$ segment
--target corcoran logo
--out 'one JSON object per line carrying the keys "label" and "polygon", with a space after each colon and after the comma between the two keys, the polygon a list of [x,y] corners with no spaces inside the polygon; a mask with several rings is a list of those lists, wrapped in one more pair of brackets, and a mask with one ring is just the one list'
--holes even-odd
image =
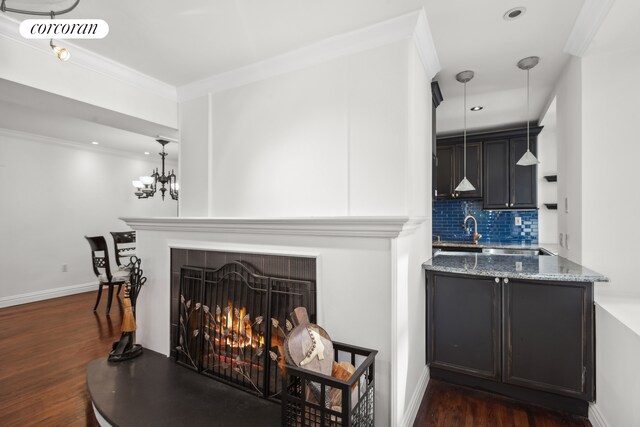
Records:
{"label": "corcoran logo", "polygon": [[24,38],[33,39],[100,39],[105,37],[109,31],[109,25],[104,20],[96,19],[28,19],[21,22],[20,27],[20,33]]}

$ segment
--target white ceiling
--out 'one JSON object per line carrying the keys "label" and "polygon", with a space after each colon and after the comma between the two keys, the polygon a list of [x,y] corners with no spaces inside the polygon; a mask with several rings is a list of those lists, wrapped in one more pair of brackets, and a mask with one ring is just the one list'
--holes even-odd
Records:
{"label": "white ceiling", "polygon": [[[73,40],[76,44],[168,83],[178,86],[280,54],[332,36],[383,21],[421,8],[425,0],[217,0],[168,1],[164,0],[82,0],[75,10],[61,17],[70,18],[94,18],[106,20],[110,27],[109,36],[100,40]],[[16,7],[20,4],[39,4],[34,0],[7,0],[7,7]],[[61,7],[72,4],[73,0],[49,1]],[[25,19],[24,15],[11,14],[15,19]],[[37,10],[48,9],[39,5]]]}
{"label": "white ceiling", "polygon": [[[522,124],[528,120],[537,120],[548,101],[556,81],[569,56],[563,49],[584,0],[518,0],[485,0],[481,1],[465,0],[428,0],[425,7],[442,68],[437,77],[445,99],[437,111],[437,134],[461,131],[463,127],[463,85],[454,79],[458,72],[469,69],[475,71],[475,78],[467,84],[468,107],[481,104],[485,109],[477,112],[467,111],[467,125],[469,129],[475,129]],[[531,111],[528,118],[526,112],[526,72],[517,68],[516,63],[522,58],[535,55],[540,57],[540,64],[531,71]],[[517,6],[527,7],[526,13],[516,20],[506,21],[502,16],[508,10]]]}
{"label": "white ceiling", "polygon": [[[237,0],[229,1],[191,0],[187,2],[173,2],[165,0],[81,0],[79,6],[65,17],[105,19],[110,25],[110,34],[103,40],[73,40],[79,45],[163,81],[178,86],[258,61],[345,32],[363,27],[425,7],[442,67],[438,77],[445,100],[438,109],[437,133],[451,133],[462,129],[462,85],[453,78],[457,72],[467,69],[476,71],[476,77],[468,84],[469,106],[481,104],[485,110],[468,114],[468,127],[474,129],[523,123],[528,119],[537,120],[546,104],[556,80],[568,57],[562,50],[584,0],[348,0],[327,0],[320,2],[308,0]],[[531,73],[532,112],[526,116],[525,91],[526,73],[516,67],[517,60],[530,55],[541,56],[540,64]],[[7,0],[8,7],[44,10],[65,8],[74,0]],[[527,6],[527,13],[515,21],[503,21],[503,13],[514,6]],[[13,18],[24,19],[28,16],[11,14]]]}

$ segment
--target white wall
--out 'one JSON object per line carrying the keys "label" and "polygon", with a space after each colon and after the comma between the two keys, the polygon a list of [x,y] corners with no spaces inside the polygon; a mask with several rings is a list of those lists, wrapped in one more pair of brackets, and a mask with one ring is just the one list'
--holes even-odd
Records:
{"label": "white wall", "polygon": [[559,255],[581,264],[582,250],[582,189],[582,140],[583,132],[582,125],[583,121],[582,114],[582,81],[581,58],[571,57],[556,86],[557,135],[558,145],[558,181],[557,185],[558,201],[558,232],[563,235]]}
{"label": "white wall", "polygon": [[624,295],[640,298],[640,286],[635,261],[640,255],[640,228],[635,225],[635,217],[640,210],[640,192],[635,185],[639,178],[638,162],[640,158],[640,146],[637,142],[637,103],[640,98],[640,86],[629,84],[628,76],[640,75],[640,44],[633,50],[588,54],[582,59],[583,101],[582,171],[583,191],[583,238],[582,260],[587,266],[604,273],[612,279],[610,285],[597,287],[598,295]]}
{"label": "white wall", "polygon": [[[203,164],[189,164],[189,172],[183,167],[183,182],[186,187],[187,173],[203,176],[210,172],[210,189],[208,194],[185,194],[181,207],[196,205],[192,198],[209,197],[209,216],[224,217],[247,217],[373,215],[407,215],[414,200],[409,194],[409,184],[409,132],[417,131],[408,128],[410,55],[416,55],[413,41],[405,40],[328,61],[302,69],[210,95],[210,141],[203,137],[202,114],[194,108],[206,108],[200,99],[180,104],[182,159],[209,151],[210,165],[208,171],[197,171]],[[190,216],[189,211],[181,210],[181,216]],[[202,209],[192,211],[202,216]]]}
{"label": "white wall", "polygon": [[[609,312],[596,305],[596,405],[591,408],[590,418],[594,427],[628,427],[640,425],[640,407],[637,402],[640,395],[640,368],[638,364],[638,356],[640,352],[640,336],[621,322]],[[600,423],[594,422],[595,417]]]}
{"label": "white wall", "polygon": [[548,182],[544,177],[550,175],[557,175],[558,171],[557,157],[558,155],[557,132],[556,125],[557,121],[556,104],[554,100],[540,124],[544,127],[538,137],[537,154],[540,163],[537,168],[538,212],[538,228],[539,232],[538,241],[544,244],[558,244],[558,210],[549,210],[544,203],[558,203],[558,182]]}
{"label": "white wall", "polygon": [[[154,162],[105,153],[92,146],[82,149],[67,145],[44,142],[37,136],[17,136],[0,128],[0,181],[2,185],[2,198],[0,212],[0,272],[0,306],[11,305],[45,297],[59,296],[61,292],[73,292],[73,289],[61,290],[63,288],[97,282],[91,267],[89,246],[83,235],[103,235],[111,245],[110,231],[123,231],[129,229],[117,218],[124,215],[147,216],[176,216],[176,202],[172,200],[161,201],[157,195],[152,200],[138,200],[133,194],[132,179],[149,172],[158,165],[155,157]],[[62,272],[62,264],[67,264],[68,272]]]}

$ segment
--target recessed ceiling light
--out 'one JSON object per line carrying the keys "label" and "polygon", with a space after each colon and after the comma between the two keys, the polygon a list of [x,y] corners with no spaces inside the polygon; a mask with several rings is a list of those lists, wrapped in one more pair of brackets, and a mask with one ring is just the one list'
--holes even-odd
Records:
{"label": "recessed ceiling light", "polygon": [[145,155],[149,155],[151,153],[147,151],[144,152]]}
{"label": "recessed ceiling light", "polygon": [[524,7],[517,7],[509,10],[503,15],[503,19],[508,20],[512,20],[516,19],[520,17],[526,12],[526,8]]}
{"label": "recessed ceiling light", "polygon": [[479,111],[483,109],[483,106],[475,106],[469,109],[472,111]]}
{"label": "recessed ceiling light", "polygon": [[95,141],[92,141],[91,144],[95,145],[99,145],[99,142]]}

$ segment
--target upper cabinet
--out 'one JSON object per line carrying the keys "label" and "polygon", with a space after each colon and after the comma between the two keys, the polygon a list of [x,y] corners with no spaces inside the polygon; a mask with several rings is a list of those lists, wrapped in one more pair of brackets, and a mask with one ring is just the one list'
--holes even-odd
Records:
{"label": "upper cabinet", "polygon": [[[467,134],[466,177],[477,190],[468,192],[456,192],[455,188],[464,176],[464,150],[462,135],[437,138],[437,159],[436,186],[438,199],[482,199],[484,209],[535,209],[537,205],[537,166],[516,166],[517,162],[527,149],[527,128],[513,129]],[[536,154],[537,136],[543,128],[533,125],[530,129],[531,151]]]}
{"label": "upper cabinet", "polygon": [[[483,205],[485,209],[533,209],[537,207],[537,166],[517,166],[517,162],[527,150],[527,141],[526,136],[484,142],[484,157],[486,166],[484,170],[484,190]],[[530,138],[531,151],[536,155],[536,135]]]}
{"label": "upper cabinet", "polygon": [[437,198],[441,199],[446,198],[454,198],[477,199],[482,198],[482,145],[478,142],[467,142],[467,151],[466,174],[467,178],[476,189],[475,191],[456,192],[455,189],[465,175],[464,164],[464,143],[457,141],[449,141],[445,144],[441,144],[439,140],[437,148]]}

